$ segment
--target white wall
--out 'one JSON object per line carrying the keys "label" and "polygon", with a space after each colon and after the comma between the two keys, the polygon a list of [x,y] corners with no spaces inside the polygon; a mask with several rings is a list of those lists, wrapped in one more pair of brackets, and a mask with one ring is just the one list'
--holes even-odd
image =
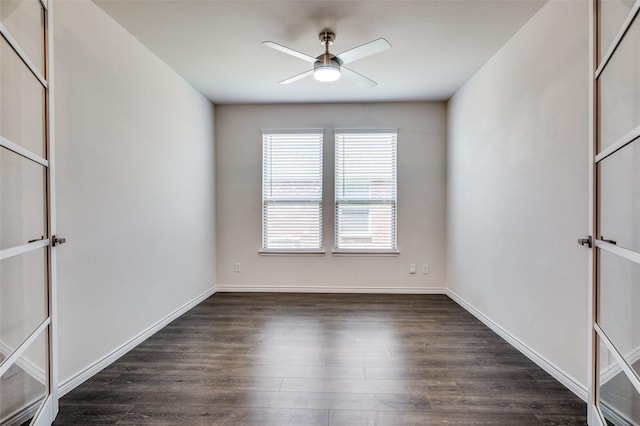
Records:
{"label": "white wall", "polygon": [[[445,228],[445,210],[446,108],[444,103],[400,103],[396,104],[357,104],[216,106],[216,183],[217,205],[217,280],[219,289],[236,291],[254,289],[312,291],[424,291],[429,288],[443,288],[445,284],[444,264]],[[399,257],[337,257],[330,255],[333,248],[333,168],[334,149],[333,128],[398,128],[398,237]],[[261,132],[262,128],[277,129],[302,128],[324,128],[324,186],[323,243],[327,255],[320,257],[260,256],[258,252],[261,246]],[[430,274],[409,274],[409,263],[430,264]],[[242,272],[234,273],[234,263],[242,263]]]}
{"label": "white wall", "polygon": [[588,234],[588,1],[550,1],[449,101],[447,260],[448,285],[453,292],[563,373],[581,388],[587,385],[587,294],[587,250],[577,245],[576,239]]}
{"label": "white wall", "polygon": [[55,84],[58,232],[68,240],[58,251],[60,382],[65,382],[184,304],[215,285],[214,106],[91,2],[55,1]]}

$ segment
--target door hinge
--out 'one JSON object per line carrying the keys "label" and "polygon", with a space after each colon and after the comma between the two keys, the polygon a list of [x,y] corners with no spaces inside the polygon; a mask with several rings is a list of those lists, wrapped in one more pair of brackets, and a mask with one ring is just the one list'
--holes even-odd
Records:
{"label": "door hinge", "polygon": [[51,237],[51,244],[53,247],[57,247],[57,246],[65,243],[66,242],[66,238],[58,237],[54,235],[54,236]]}
{"label": "door hinge", "polygon": [[586,238],[582,238],[577,240],[579,245],[585,246],[585,245],[589,248],[593,247],[592,246],[592,238],[593,237],[589,236]]}

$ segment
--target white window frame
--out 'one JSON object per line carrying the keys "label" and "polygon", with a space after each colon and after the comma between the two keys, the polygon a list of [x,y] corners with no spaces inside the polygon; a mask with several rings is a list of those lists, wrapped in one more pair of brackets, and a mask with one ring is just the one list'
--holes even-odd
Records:
{"label": "white window frame", "polygon": [[[323,245],[323,228],[322,224],[323,208],[323,145],[324,129],[262,129],[262,242],[259,254],[264,255],[320,255],[324,254]],[[295,195],[291,197],[274,194],[270,188],[273,182],[273,156],[273,152],[267,152],[274,144],[290,142],[300,135],[300,143],[318,143],[318,164],[311,170],[311,174],[315,173],[319,180],[319,185],[316,196],[306,198]],[[316,205],[318,210],[317,233],[318,237],[316,246],[303,245],[299,247],[282,245],[278,246],[269,243],[269,224],[276,226],[269,220],[268,212],[270,206],[286,206],[289,205],[295,206],[306,205]],[[295,163],[291,163],[289,167],[295,167]],[[309,175],[300,177],[310,179]]]}
{"label": "white window frame", "polygon": [[[398,179],[397,166],[397,129],[334,129],[335,139],[335,177],[334,184],[335,188],[334,195],[334,249],[332,253],[336,255],[372,255],[397,256],[399,252],[397,244],[397,225],[398,221],[397,194],[397,183]],[[392,177],[391,196],[377,197],[371,194],[368,198],[360,195],[353,199],[349,198],[339,186],[344,185],[346,179],[343,161],[345,156],[344,149],[345,142],[354,143],[353,137],[350,141],[349,136],[365,137],[369,135],[376,137],[388,137],[392,145],[391,160]],[[366,241],[359,248],[355,242],[351,244],[339,244],[345,234],[340,230],[345,228],[340,222],[341,218],[341,207],[360,205],[390,205],[392,214],[389,225],[389,246],[383,248],[375,247],[366,247]],[[368,225],[370,230],[372,229],[372,220],[370,216]]]}

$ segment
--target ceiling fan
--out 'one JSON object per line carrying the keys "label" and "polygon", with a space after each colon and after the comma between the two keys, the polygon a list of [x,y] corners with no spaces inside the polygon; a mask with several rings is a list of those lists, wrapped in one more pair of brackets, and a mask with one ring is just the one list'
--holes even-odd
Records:
{"label": "ceiling fan", "polygon": [[342,73],[349,75],[372,87],[377,86],[376,82],[344,66],[344,65],[385,50],[392,47],[383,37],[346,51],[338,55],[334,55],[329,52],[329,46],[332,45],[335,39],[335,34],[329,30],[324,30],[319,35],[320,43],[324,45],[325,51],[321,55],[314,57],[305,54],[271,41],[265,41],[261,43],[266,46],[311,63],[313,64],[313,69],[304,72],[289,78],[280,82],[280,84],[288,84],[313,75],[316,80],[324,82],[334,81],[339,79]]}

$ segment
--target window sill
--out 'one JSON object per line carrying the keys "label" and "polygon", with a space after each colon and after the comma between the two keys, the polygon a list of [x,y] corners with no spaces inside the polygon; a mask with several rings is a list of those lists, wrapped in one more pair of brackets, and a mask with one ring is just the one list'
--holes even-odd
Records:
{"label": "window sill", "polygon": [[325,256],[325,250],[271,250],[267,249],[265,250],[260,250],[259,253],[260,256]]}
{"label": "window sill", "polygon": [[400,251],[386,251],[364,250],[335,250],[331,252],[333,256],[347,256],[380,257],[396,257],[400,255]]}

